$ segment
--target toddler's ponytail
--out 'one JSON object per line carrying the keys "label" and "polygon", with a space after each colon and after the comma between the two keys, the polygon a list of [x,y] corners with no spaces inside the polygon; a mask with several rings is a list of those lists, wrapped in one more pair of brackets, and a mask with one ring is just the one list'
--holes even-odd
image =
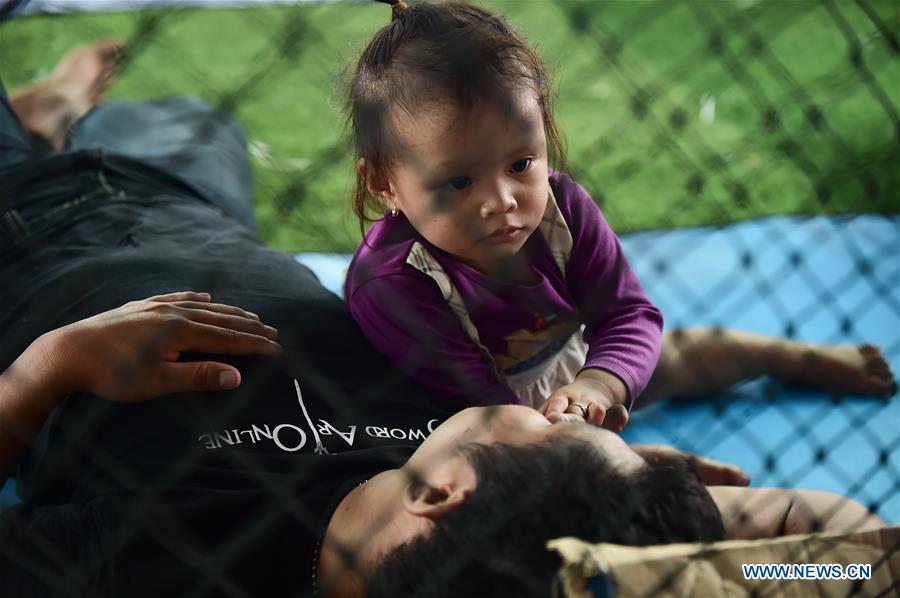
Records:
{"label": "toddler's ponytail", "polygon": [[396,20],[404,11],[408,9],[408,6],[404,0],[375,0],[378,2],[384,3],[390,5],[392,8],[392,21]]}

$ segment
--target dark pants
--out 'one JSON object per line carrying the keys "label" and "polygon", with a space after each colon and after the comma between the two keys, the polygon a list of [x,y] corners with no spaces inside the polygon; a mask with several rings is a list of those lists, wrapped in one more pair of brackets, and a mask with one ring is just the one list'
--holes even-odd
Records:
{"label": "dark pants", "polygon": [[[250,229],[255,231],[252,198],[252,176],[244,138],[237,124],[226,114],[209,106],[200,99],[188,97],[173,97],[149,102],[112,102],[104,104],[87,114],[71,131],[65,149],[80,172],[87,170],[79,154],[109,165],[116,164],[129,171],[128,163],[132,161],[163,172]],[[47,179],[40,176],[41,164],[34,161],[36,157],[27,134],[11,106],[5,90],[0,81],[0,173],[8,173],[20,167],[35,171],[34,179]],[[0,220],[5,221],[8,228],[18,226],[5,209],[0,209]],[[58,194],[60,203],[75,199],[71,193]],[[57,160],[56,167],[46,165],[49,171],[67,168]],[[45,204],[42,211],[53,208]]]}

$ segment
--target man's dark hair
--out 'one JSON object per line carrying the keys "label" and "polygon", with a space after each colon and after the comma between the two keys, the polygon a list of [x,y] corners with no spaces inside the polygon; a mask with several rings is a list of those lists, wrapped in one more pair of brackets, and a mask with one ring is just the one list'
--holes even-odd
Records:
{"label": "man's dark hair", "polygon": [[467,503],[437,522],[433,533],[411,540],[387,556],[369,579],[366,594],[369,598],[491,596],[518,597],[549,597],[554,576],[562,561],[545,546],[548,540],[569,535],[591,542],[607,542],[637,546],[678,542],[713,542],[726,537],[720,513],[690,462],[680,457],[662,457],[632,473],[620,473],[601,452],[581,439],[557,438],[549,442],[522,446],[472,444],[464,449],[476,473],[478,482]]}

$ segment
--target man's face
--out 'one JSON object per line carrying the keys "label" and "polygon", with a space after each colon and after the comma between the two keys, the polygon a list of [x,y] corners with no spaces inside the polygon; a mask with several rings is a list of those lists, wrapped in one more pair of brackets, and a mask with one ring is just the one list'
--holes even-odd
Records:
{"label": "man's face", "polygon": [[541,222],[549,192],[547,150],[542,111],[534,92],[524,88],[511,94],[509,110],[502,110],[491,102],[481,102],[466,113],[440,102],[429,102],[414,115],[398,115],[395,120],[403,151],[390,176],[392,195],[387,206],[400,209],[415,229],[429,242],[482,273],[491,274],[506,260],[516,255]]}
{"label": "man's face", "polygon": [[473,407],[459,412],[440,425],[422,444],[408,462],[410,468],[427,468],[433,463],[449,458],[458,453],[461,446],[474,443],[519,445],[538,444],[556,437],[574,437],[589,443],[599,451],[616,467],[625,472],[633,471],[644,465],[644,460],[638,455],[616,434],[610,431],[581,422],[561,422],[553,425],[540,413],[532,408],[514,405],[505,405],[490,407]]}
{"label": "man's face", "polygon": [[[478,487],[474,468],[460,449],[471,444],[538,445],[555,438],[572,437],[594,446],[606,460],[623,472],[635,471],[644,465],[644,460],[635,453],[615,433],[581,422],[551,424],[539,411],[523,406],[506,405],[490,407],[473,407],[455,414],[432,432],[410,458],[401,470],[395,470],[399,486],[393,486],[395,492],[361,488],[357,501],[365,501],[365,506],[354,506],[365,515],[365,542],[356,548],[364,569],[376,567],[384,555],[400,545],[433,529],[435,520],[445,514],[448,509],[465,508],[465,495]],[[356,568],[331,569],[342,559],[329,551],[330,542],[324,542],[322,562],[328,561],[331,582],[336,587],[327,595],[342,596],[359,596],[362,581]],[[431,489],[417,496],[440,497],[435,504],[427,504],[431,499],[420,500],[409,493],[412,487],[422,488],[422,482]],[[335,537],[352,545],[354,541]],[[379,531],[371,534],[372,525]]]}

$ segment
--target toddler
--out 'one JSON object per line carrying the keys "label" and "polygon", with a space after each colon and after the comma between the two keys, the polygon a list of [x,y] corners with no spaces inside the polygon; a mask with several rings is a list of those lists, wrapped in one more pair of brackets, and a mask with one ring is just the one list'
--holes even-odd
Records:
{"label": "toddler", "polygon": [[484,9],[462,3],[405,5],[402,1],[393,4],[393,21],[375,35],[359,60],[350,91],[349,110],[356,141],[358,172],[355,209],[363,224],[379,214],[353,258],[345,287],[350,311],[374,345],[413,377],[462,405],[520,403],[540,409],[551,420],[578,418],[619,431],[627,422],[629,406],[649,382],[660,353],[662,316],[646,297],[615,236],[588,193],[568,176],[550,167],[563,163],[563,152],[552,111],[549,81],[536,52],[503,18]]}
{"label": "toddler", "polygon": [[662,317],[647,298],[623,255],[618,240],[585,190],[561,171],[565,157],[553,115],[549,81],[535,50],[501,17],[479,7],[459,3],[406,5],[401,1],[378,0],[393,5],[393,20],[375,35],[359,59],[347,104],[358,157],[354,208],[362,226],[373,221],[349,268],[345,292],[350,310],[373,344],[405,371],[437,392],[433,400],[449,398],[461,406],[518,402],[538,408],[552,422],[579,418],[620,431],[637,396],[643,406],[659,399],[717,392],[744,379],[768,374],[787,382],[883,397],[897,393],[893,372],[877,347],[816,345],[722,328],[672,330],[661,336]]}

